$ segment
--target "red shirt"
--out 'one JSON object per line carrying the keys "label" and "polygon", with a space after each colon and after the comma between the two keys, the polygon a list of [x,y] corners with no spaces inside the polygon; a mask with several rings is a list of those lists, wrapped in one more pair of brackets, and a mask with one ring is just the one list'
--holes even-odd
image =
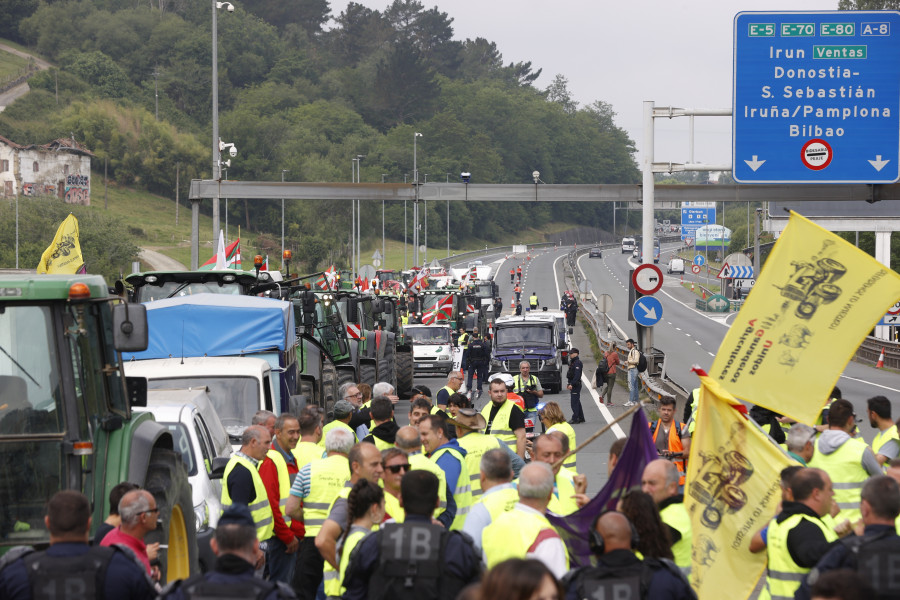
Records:
{"label": "red shirt", "polygon": [[[289,528],[285,522],[280,507],[280,494],[277,469],[272,459],[267,456],[260,465],[259,474],[266,489],[273,515],[274,533],[285,545],[289,544],[294,537],[301,539],[305,536],[305,528],[302,520],[293,519]],[[293,474],[297,474],[299,470],[295,462],[286,462],[289,476]],[[273,440],[272,449],[279,452]]]}
{"label": "red shirt", "polygon": [[145,567],[149,576],[151,573],[151,568],[145,542],[142,540],[123,532],[117,527],[108,533],[101,542],[101,546],[123,545],[132,550]]}

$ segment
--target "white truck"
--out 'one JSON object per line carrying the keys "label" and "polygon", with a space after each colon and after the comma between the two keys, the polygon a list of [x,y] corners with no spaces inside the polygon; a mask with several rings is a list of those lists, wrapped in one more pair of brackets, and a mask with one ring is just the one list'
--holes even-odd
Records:
{"label": "white truck", "polygon": [[249,357],[188,357],[178,358],[138,360],[123,363],[126,377],[141,377],[147,379],[148,390],[199,387],[204,386],[208,389],[209,399],[227,433],[234,448],[239,449],[241,435],[257,411],[263,409],[279,414],[278,403],[273,401],[274,395],[271,366],[266,360]]}
{"label": "white truck", "polygon": [[414,373],[427,373],[448,375],[453,367],[453,348],[450,325],[404,325],[404,331],[413,347]]}

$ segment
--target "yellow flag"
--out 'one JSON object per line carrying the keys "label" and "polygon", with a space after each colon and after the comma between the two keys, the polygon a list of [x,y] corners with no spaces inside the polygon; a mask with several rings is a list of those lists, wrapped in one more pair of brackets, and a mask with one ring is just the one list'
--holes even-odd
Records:
{"label": "yellow flag", "polygon": [[754,534],[772,518],[781,499],[780,470],[796,463],[790,459],[752,423],[731,405],[740,403],[710,377],[702,376],[695,432],[691,446],[684,500],[692,524],[692,559],[691,582],[700,598],[718,598],[743,599],[750,595],[766,566],[766,553],[749,553],[749,544]]}
{"label": "yellow flag", "polygon": [[37,273],[43,273],[52,274],[56,273],[69,274],[75,274],[83,267],[84,263],[79,242],[79,231],[77,219],[71,213],[60,225],[50,246],[45,250],[37,267]]}
{"label": "yellow flag", "polygon": [[900,299],[900,276],[851,244],[792,211],[788,225],[769,256],[755,286],[720,346],[709,374],[735,397],[760,405],[804,423],[814,423],[841,373],[864,338],[892,305]]}

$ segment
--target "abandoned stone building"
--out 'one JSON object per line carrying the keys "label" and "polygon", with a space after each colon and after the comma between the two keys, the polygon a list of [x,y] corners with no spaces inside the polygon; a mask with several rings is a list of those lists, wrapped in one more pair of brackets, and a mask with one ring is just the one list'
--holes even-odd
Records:
{"label": "abandoned stone building", "polygon": [[0,135],[0,197],[10,198],[17,195],[28,196],[56,196],[68,203],[90,205],[91,152],[86,148],[72,139],[60,138],[43,145],[20,145]]}

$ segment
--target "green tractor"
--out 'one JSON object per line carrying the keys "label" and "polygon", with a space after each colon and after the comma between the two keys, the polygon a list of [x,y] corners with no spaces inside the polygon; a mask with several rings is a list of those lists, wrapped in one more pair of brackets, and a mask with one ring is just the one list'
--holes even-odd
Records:
{"label": "green tractor", "polygon": [[124,480],[136,483],[156,496],[161,526],[147,536],[147,543],[162,542],[161,568],[165,581],[185,578],[198,571],[196,528],[205,515],[195,514],[187,473],[180,455],[174,450],[172,434],[148,413],[132,413],[131,406],[146,405],[146,389],[137,380],[126,385],[120,353],[146,350],[148,342],[146,308],[140,304],[121,303],[117,297],[109,297],[106,281],[97,275],[45,275],[0,273],[0,492],[0,553],[15,545],[45,546],[50,538],[43,522],[47,500],[59,490],[72,489],[86,494],[93,507],[91,536],[109,513],[108,498],[111,488]]}

